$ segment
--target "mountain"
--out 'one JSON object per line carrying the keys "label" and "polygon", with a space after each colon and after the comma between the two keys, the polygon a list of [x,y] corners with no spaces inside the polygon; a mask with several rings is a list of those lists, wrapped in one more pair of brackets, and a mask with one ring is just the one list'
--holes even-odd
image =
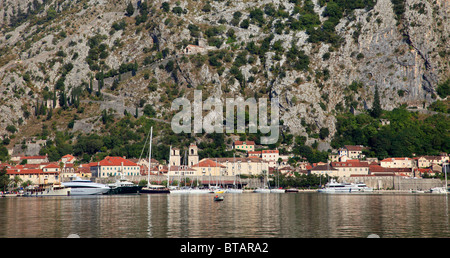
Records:
{"label": "mountain", "polygon": [[336,131],[337,115],[348,112],[361,113],[372,108],[376,87],[379,92],[381,108],[388,111],[403,105],[425,113],[430,104],[446,100],[449,85],[450,25],[448,1],[394,0],[353,0],[205,1],[194,0],[162,1],[79,0],[75,1],[53,0],[0,0],[0,136],[7,147],[22,143],[30,137],[55,139],[55,131],[76,133],[68,137],[75,141],[78,134],[106,133],[105,120],[123,117],[128,114],[153,117],[154,121],[169,122],[175,112],[171,110],[171,102],[178,97],[193,99],[193,90],[202,90],[203,97],[216,96],[222,99],[240,96],[260,98],[279,97],[284,134],[305,136],[307,145],[318,141],[320,148],[326,150]]}

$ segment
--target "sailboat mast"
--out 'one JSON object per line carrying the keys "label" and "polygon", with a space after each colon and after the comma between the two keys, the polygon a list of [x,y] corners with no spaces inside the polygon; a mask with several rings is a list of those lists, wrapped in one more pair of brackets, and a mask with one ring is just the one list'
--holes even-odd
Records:
{"label": "sailboat mast", "polygon": [[150,135],[149,150],[149,163],[147,179],[147,184],[148,188],[150,184],[150,180],[151,164],[151,157],[152,141],[152,133],[153,127],[151,127]]}
{"label": "sailboat mast", "polygon": [[168,178],[167,183],[167,187],[169,187],[170,175],[169,177],[171,162],[170,163],[171,159],[171,147],[170,145],[169,160],[167,176]]}

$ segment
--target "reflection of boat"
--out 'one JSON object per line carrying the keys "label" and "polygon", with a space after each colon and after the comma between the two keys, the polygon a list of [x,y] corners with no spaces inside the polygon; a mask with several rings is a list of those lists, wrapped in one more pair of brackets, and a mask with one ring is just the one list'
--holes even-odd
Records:
{"label": "reflection of boat", "polygon": [[327,183],[324,188],[318,190],[318,192],[327,193],[352,193],[371,192],[374,190],[373,189],[369,187],[368,188],[366,184],[362,183],[339,183],[334,180],[331,180],[331,182]]}
{"label": "reflection of boat", "polygon": [[23,196],[29,196],[27,197],[36,196],[69,196],[71,192],[71,188],[60,184],[51,184],[47,185],[42,185],[35,187],[31,187],[27,188],[23,194]]}
{"label": "reflection of boat", "polygon": [[75,178],[77,179],[68,182],[64,182],[61,184],[65,186],[71,188],[71,195],[90,195],[103,194],[109,191],[110,187],[104,184],[101,184],[93,182],[89,180],[84,180],[78,177]]}
{"label": "reflection of boat", "polygon": [[217,194],[214,198],[214,201],[223,201],[224,199],[224,197],[222,196],[217,196]]}
{"label": "reflection of boat", "polygon": [[112,189],[107,193],[114,194],[130,194],[139,193],[142,188],[143,187],[128,181],[124,178],[122,174],[121,173],[121,178],[114,183],[107,185]]}

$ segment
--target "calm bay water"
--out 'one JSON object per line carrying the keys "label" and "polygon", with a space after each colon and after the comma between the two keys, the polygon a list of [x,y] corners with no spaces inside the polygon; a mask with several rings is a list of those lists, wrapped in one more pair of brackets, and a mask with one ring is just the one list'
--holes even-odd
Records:
{"label": "calm bay water", "polygon": [[376,234],[382,238],[425,238],[450,237],[449,208],[449,197],[445,195],[421,194],[370,194],[356,195],[340,194],[336,195],[315,193],[263,194],[246,193],[242,194],[226,194],[224,202],[213,202],[213,195],[123,195],[51,197],[0,198],[0,238],[65,238],[71,234],[76,234],[83,238],[232,238],[355,238],[365,238],[371,234]]}

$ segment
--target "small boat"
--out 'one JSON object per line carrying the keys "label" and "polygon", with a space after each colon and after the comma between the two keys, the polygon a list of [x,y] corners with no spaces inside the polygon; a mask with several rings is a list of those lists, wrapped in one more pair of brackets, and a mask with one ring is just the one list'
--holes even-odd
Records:
{"label": "small boat", "polygon": [[275,189],[270,189],[270,193],[285,193],[286,191],[286,190],[281,188],[277,188]]}
{"label": "small boat", "polygon": [[206,188],[190,188],[192,189],[188,192],[191,194],[205,194],[214,193],[214,191],[210,189]]}
{"label": "small boat", "polygon": [[238,193],[243,193],[243,189],[233,188],[228,188],[230,189],[226,189],[225,192],[226,193],[235,193],[240,194]]}
{"label": "small boat", "polygon": [[431,188],[430,191],[431,193],[438,194],[447,194],[448,192],[446,188],[444,187],[433,187],[435,188]]}
{"label": "small boat", "polygon": [[168,188],[162,185],[150,185],[146,187],[143,187],[140,191],[140,193],[151,194],[167,194],[171,192]]}
{"label": "small boat", "polygon": [[271,189],[267,188],[258,188],[253,191],[255,193],[270,193],[271,191]]}
{"label": "small boat", "polygon": [[32,186],[24,190],[23,196],[30,197],[37,196],[35,197],[46,196],[70,196],[71,194],[71,188],[60,184],[51,184],[49,185]]}
{"label": "small boat", "polygon": [[61,184],[66,187],[70,187],[71,189],[71,195],[92,195],[103,194],[109,191],[110,187],[107,185],[93,182],[89,180],[84,180],[78,177],[77,177],[73,180],[68,182],[64,182]]}
{"label": "small boat", "polygon": [[300,191],[298,189],[294,188],[289,188],[284,191],[287,193],[297,193]]}
{"label": "small boat", "polygon": [[224,196],[217,196],[217,194],[214,198],[214,201],[223,201],[224,200]]}

